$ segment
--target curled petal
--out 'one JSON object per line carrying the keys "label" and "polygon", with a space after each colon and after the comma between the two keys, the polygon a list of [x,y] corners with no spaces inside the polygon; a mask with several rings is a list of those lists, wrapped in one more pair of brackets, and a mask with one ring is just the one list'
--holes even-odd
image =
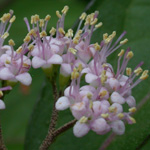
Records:
{"label": "curled petal", "polygon": [[131,107],[135,107],[136,106],[136,102],[134,97],[132,96],[130,96],[126,98],[126,101],[130,108]]}
{"label": "curled petal", "polygon": [[111,96],[111,101],[114,103],[124,104],[125,103],[125,99],[117,92],[113,92]]}
{"label": "curled petal", "polygon": [[117,134],[117,135],[121,135],[124,134],[125,130],[125,126],[123,121],[119,120],[112,122],[111,125],[113,132]]}
{"label": "curled petal", "polygon": [[31,84],[32,80],[32,79],[29,73],[23,73],[18,75],[17,74],[16,79],[22,83],[23,84],[27,86],[29,86]]}
{"label": "curled petal", "polygon": [[76,137],[81,137],[85,135],[89,132],[90,129],[88,124],[84,123],[80,123],[79,121],[77,122],[76,122],[75,126],[74,124],[73,132]]}
{"label": "curled petal", "polygon": [[0,109],[5,109],[5,102],[4,104],[3,100],[0,99]]}
{"label": "curled petal", "polygon": [[48,61],[49,64],[61,64],[63,61],[62,57],[60,55],[54,54]]}
{"label": "curled petal", "polygon": [[42,59],[39,57],[35,56],[34,58],[33,56],[32,63],[33,68],[39,68],[43,66],[45,63],[46,65],[46,61]]}
{"label": "curled petal", "polygon": [[64,110],[68,108],[69,108],[70,104],[69,99],[67,97],[63,96],[64,97],[60,97],[57,101],[55,106],[57,110]]}
{"label": "curled petal", "polygon": [[0,71],[0,79],[3,80],[9,80],[13,78],[14,78],[14,76],[11,71],[7,68],[2,68]]}
{"label": "curled petal", "polygon": [[97,119],[92,123],[91,127],[93,131],[98,132],[104,132],[106,130],[107,126],[107,122],[104,120],[106,119],[100,118],[98,119]]}
{"label": "curled petal", "polygon": [[61,66],[60,70],[60,74],[61,74],[66,77],[70,76],[71,72],[72,72],[71,65],[66,63],[63,63]]}

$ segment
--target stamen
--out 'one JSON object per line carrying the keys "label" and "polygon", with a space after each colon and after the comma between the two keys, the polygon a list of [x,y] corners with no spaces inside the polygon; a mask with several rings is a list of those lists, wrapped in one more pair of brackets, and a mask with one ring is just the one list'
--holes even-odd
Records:
{"label": "stamen", "polygon": [[84,11],[79,18],[81,20],[85,20],[85,19],[87,15]]}
{"label": "stamen", "polygon": [[128,41],[128,39],[125,39],[119,43],[122,45],[123,45],[127,43]]}
{"label": "stamen", "polygon": [[69,8],[68,6],[64,6],[63,10],[61,11],[64,15],[65,14],[68,12]]}
{"label": "stamen", "polygon": [[139,67],[135,70],[134,71],[134,72],[136,75],[137,76],[144,70],[140,67]]}
{"label": "stamen", "polygon": [[150,71],[146,70],[142,73],[142,74],[140,78],[142,80],[144,80],[148,78],[149,77],[148,72]]}
{"label": "stamen", "polygon": [[54,34],[55,36],[56,30],[54,27],[52,27],[49,33],[53,36]]}
{"label": "stamen", "polygon": [[129,112],[133,113],[136,112],[136,108],[134,107],[133,107],[129,109]]}
{"label": "stamen", "polygon": [[12,23],[15,21],[16,17],[15,14],[10,20],[9,22]]}
{"label": "stamen", "polygon": [[116,116],[120,119],[124,118],[124,114],[122,113],[120,113]]}
{"label": "stamen", "polygon": [[78,121],[81,123],[86,123],[88,120],[88,118],[84,116]]}
{"label": "stamen", "polygon": [[60,33],[64,35],[65,35],[65,32],[63,28],[60,28],[58,29],[59,33]]}
{"label": "stamen", "polygon": [[101,48],[101,46],[97,43],[95,43],[94,46],[95,50],[99,51]]}
{"label": "stamen", "polygon": [[118,54],[119,58],[121,55],[122,57],[125,51],[124,50],[124,49],[121,49],[120,53]]}
{"label": "stamen", "polygon": [[126,73],[129,77],[131,75],[132,71],[132,69],[130,68],[126,68]]}
{"label": "stamen", "polygon": [[45,18],[45,21],[49,21],[51,18],[50,14],[49,16],[48,14]]}
{"label": "stamen", "polygon": [[101,117],[106,118],[110,117],[109,116],[109,114],[107,113],[105,114],[101,114]]}
{"label": "stamen", "polygon": [[59,11],[57,9],[56,14],[56,16],[59,18],[61,18],[61,15]]}
{"label": "stamen", "polygon": [[131,59],[134,55],[135,54],[131,51],[129,52],[128,52],[126,57],[127,59]]}
{"label": "stamen", "polygon": [[24,42],[28,43],[29,41],[30,43],[31,37],[28,35],[27,35],[24,40]]}
{"label": "stamen", "polygon": [[75,55],[76,55],[77,51],[77,50],[73,48],[69,48],[69,52],[70,52]]}
{"label": "stamen", "polygon": [[8,42],[10,46],[14,46],[15,44],[15,43],[11,38]]}
{"label": "stamen", "polygon": [[1,38],[4,39],[6,39],[9,35],[8,31],[7,33],[6,31],[2,36]]}

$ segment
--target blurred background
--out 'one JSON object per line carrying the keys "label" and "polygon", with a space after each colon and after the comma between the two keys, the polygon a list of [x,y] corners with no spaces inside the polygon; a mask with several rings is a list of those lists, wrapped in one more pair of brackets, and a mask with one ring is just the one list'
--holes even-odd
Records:
{"label": "blurred background", "polygon": [[[14,10],[17,19],[13,24],[10,30],[10,35],[8,39],[12,38],[16,44],[16,48],[22,44],[23,40],[27,33],[27,29],[23,19],[25,17],[29,18],[34,14],[39,14],[42,19],[49,13],[52,17],[48,25],[48,31],[52,26],[56,27],[57,18],[55,14],[56,10],[61,10],[67,4],[70,8],[66,18],[65,25],[65,29],[72,27],[80,15],[84,11],[91,12],[99,9],[100,15],[99,19],[104,23],[103,27],[94,33],[92,40],[94,42],[102,40],[102,34],[106,32],[111,33],[116,29],[118,37],[125,29],[128,33],[126,37],[129,39],[128,47],[129,45],[135,53],[134,59],[130,63],[131,68],[141,61],[145,61],[144,68],[150,69],[150,0],[101,0],[31,0],[0,0],[0,16],[11,9]],[[24,149],[24,141],[26,141],[25,150],[37,150],[32,143],[40,143],[40,142],[36,135],[43,130],[42,123],[40,127],[36,128],[36,124],[34,134],[30,129],[32,125],[31,121],[29,122],[31,113],[34,114],[33,109],[35,105],[38,105],[37,99],[39,98],[39,95],[44,78],[43,72],[39,69],[35,70],[31,69],[30,73],[33,78],[33,82],[31,86],[27,87],[17,84],[5,99],[6,109],[0,112],[0,117],[2,124],[4,139],[9,150],[20,150]],[[127,126],[126,134],[121,137],[118,137],[112,145],[110,149],[124,149],[135,150],[150,133],[150,114],[149,110],[150,104],[149,100],[136,115],[137,125]],[[52,148],[54,150],[66,150],[71,149],[86,150],[97,149],[109,134],[102,136],[98,136],[93,133],[89,133],[86,137],[79,139],[72,136],[72,129],[59,138]],[[150,92],[150,81],[149,79],[134,89],[133,94],[138,102],[148,93]],[[141,149],[144,150],[149,150],[150,142],[148,138],[148,140]],[[113,65],[116,65],[115,58],[116,60],[116,54],[115,54],[109,58]],[[71,116],[68,117],[68,112],[60,114],[60,116],[71,119]],[[37,110],[41,112],[44,106],[40,109]],[[33,121],[35,122],[39,119],[38,117]],[[47,132],[47,125],[44,130]],[[29,143],[27,139],[31,140]],[[26,140],[24,139],[26,134]]]}

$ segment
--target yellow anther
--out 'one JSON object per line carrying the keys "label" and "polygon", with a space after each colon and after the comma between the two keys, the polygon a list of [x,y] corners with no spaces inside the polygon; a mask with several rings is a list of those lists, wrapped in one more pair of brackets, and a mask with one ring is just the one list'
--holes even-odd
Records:
{"label": "yellow anther", "polygon": [[29,64],[25,63],[23,63],[23,67],[27,67],[26,68],[30,66]]}
{"label": "yellow anther", "polygon": [[12,23],[15,21],[16,17],[15,14],[10,20],[9,22]]}
{"label": "yellow anther", "polygon": [[116,35],[116,31],[113,31],[111,35],[113,39]]}
{"label": "yellow anther", "polygon": [[34,22],[34,16],[32,14],[31,19],[31,24],[35,23]]}
{"label": "yellow anther", "polygon": [[101,114],[101,117],[106,118],[110,117],[109,116],[109,114],[107,113],[105,114]]}
{"label": "yellow anther", "polygon": [[81,72],[83,68],[82,64],[79,64],[78,69],[79,72]]}
{"label": "yellow anther", "polygon": [[24,42],[28,43],[29,41],[30,43],[31,37],[28,35],[27,35],[24,40]]}
{"label": "yellow anther", "polygon": [[30,52],[31,51],[34,49],[34,45],[30,44],[28,48]]}
{"label": "yellow anther", "polygon": [[129,52],[128,53],[126,57],[127,59],[131,59],[134,55],[135,54],[131,51]]}
{"label": "yellow anther", "polygon": [[16,51],[17,55],[18,54],[22,52],[22,46],[20,46]]}
{"label": "yellow anther", "polygon": [[108,64],[104,63],[102,66],[103,68],[108,67]]}
{"label": "yellow anther", "polygon": [[68,6],[64,6],[63,10],[61,11],[64,15],[65,14],[68,12],[69,8]]}
{"label": "yellow anther", "polygon": [[14,46],[15,44],[15,43],[11,38],[8,42],[10,46]]}
{"label": "yellow anther", "polygon": [[77,50],[73,48],[69,48],[69,52],[70,52],[75,55],[77,52]]}
{"label": "yellow anther", "polygon": [[113,113],[117,111],[117,108],[112,106],[110,107],[109,108],[109,112]]}
{"label": "yellow anther", "polygon": [[141,67],[138,67],[135,71],[134,69],[134,73],[138,76],[143,70]]}
{"label": "yellow anther", "polygon": [[95,25],[97,23],[98,19],[96,18],[89,24],[91,25]]}
{"label": "yellow anther", "polygon": [[82,123],[86,123],[88,120],[88,118],[84,116],[80,118],[79,122]]}
{"label": "yellow anther", "polygon": [[4,92],[0,91],[0,97],[3,97],[3,93]]}
{"label": "yellow anther", "polygon": [[39,15],[36,14],[34,17],[34,23],[36,23],[40,20]]}
{"label": "yellow anther", "polygon": [[128,41],[127,37],[126,39],[125,39],[119,43],[122,45],[126,44]]}
{"label": "yellow anther", "polygon": [[47,35],[46,31],[42,31],[40,34],[40,37],[46,37]]}
{"label": "yellow anther", "polygon": [[73,68],[73,72],[77,72],[77,68]]}
{"label": "yellow anther", "polygon": [[73,38],[73,43],[76,44],[80,43],[79,42],[79,40],[75,38],[74,40]]}
{"label": "yellow anther", "polygon": [[108,33],[104,33],[106,34],[103,34],[103,40],[106,40],[108,37]]}
{"label": "yellow anther", "polygon": [[101,49],[101,46],[97,43],[95,43],[94,46],[95,50],[97,50],[97,51]]}
{"label": "yellow anther", "polygon": [[124,49],[121,49],[120,53],[118,54],[119,58],[121,55],[122,57],[125,51],[124,50]]}
{"label": "yellow anther", "polygon": [[7,33],[6,31],[2,36],[1,38],[6,39],[9,35],[8,31]]}
{"label": "yellow anther", "polygon": [[92,100],[88,101],[91,102],[89,104],[89,108],[92,109],[93,107],[93,101]]}
{"label": "yellow anther", "polygon": [[2,17],[1,19],[3,23],[4,23],[10,19],[11,15],[10,13],[5,13]]}
{"label": "yellow anther", "polygon": [[45,21],[49,21],[51,18],[50,14],[49,16],[48,14],[45,18]]}
{"label": "yellow anther", "polygon": [[131,75],[132,71],[132,69],[130,68],[126,68],[126,73],[129,77]]}
{"label": "yellow anther", "polygon": [[69,29],[67,34],[69,34],[66,36],[70,37],[73,37],[73,30],[71,29]]}
{"label": "yellow anther", "polygon": [[61,18],[61,15],[59,11],[57,9],[56,14],[56,16],[59,18]]}
{"label": "yellow anther", "polygon": [[35,29],[31,29],[29,33],[28,34],[29,36],[33,36],[36,37],[37,35]]}
{"label": "yellow anther", "polygon": [[119,113],[118,115],[117,113],[117,117],[120,119],[124,118],[124,114],[123,113]]}
{"label": "yellow anther", "polygon": [[8,64],[12,63],[9,61],[11,60],[6,59],[5,63]]}
{"label": "yellow anther", "polygon": [[86,25],[90,24],[91,20],[91,16],[89,14],[86,18],[85,25]]}
{"label": "yellow anther", "polygon": [[49,33],[53,36],[54,34],[55,36],[56,30],[54,27],[52,27]]}
{"label": "yellow anther", "polygon": [[129,118],[132,123],[136,123],[136,121],[133,117],[129,117]]}
{"label": "yellow anther", "polygon": [[137,108],[136,110],[136,107],[133,107],[129,109],[129,112],[133,113],[136,112]]}
{"label": "yellow anther", "polygon": [[142,73],[142,74],[140,78],[142,80],[144,80],[148,78],[149,77],[148,72],[150,71],[146,70]]}
{"label": "yellow anther", "polygon": [[63,28],[60,28],[58,29],[59,33],[60,33],[64,35],[65,35],[65,32]]}
{"label": "yellow anther", "polygon": [[42,27],[44,26],[44,19],[40,19],[40,23],[39,26]]}
{"label": "yellow anther", "polygon": [[87,98],[90,100],[92,98],[92,94],[91,93],[87,93]]}
{"label": "yellow anther", "polygon": [[95,28],[99,28],[104,24],[101,22],[97,24],[96,23]]}
{"label": "yellow anther", "polygon": [[100,98],[102,98],[107,95],[107,91],[105,90],[103,90],[103,91],[99,93]]}
{"label": "yellow anther", "polygon": [[80,20],[84,20],[85,19],[87,14],[84,12],[83,12],[79,18]]}
{"label": "yellow anther", "polygon": [[107,79],[106,72],[106,70],[103,70],[101,76],[101,83],[104,84]]}

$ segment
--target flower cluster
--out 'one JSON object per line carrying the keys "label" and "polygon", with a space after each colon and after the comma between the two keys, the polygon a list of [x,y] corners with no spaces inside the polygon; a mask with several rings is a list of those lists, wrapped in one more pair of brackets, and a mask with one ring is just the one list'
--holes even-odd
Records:
{"label": "flower cluster", "polygon": [[[4,45],[5,38],[6,39],[9,35],[9,30],[16,17],[14,16],[13,15],[13,11],[11,10],[10,12],[3,15],[0,19],[1,20],[0,27],[0,80],[3,81],[4,81],[4,85],[9,85],[6,87],[4,87],[0,89],[1,94],[0,95],[1,98],[3,96],[2,91],[9,90],[12,88],[9,86],[12,86],[18,82],[18,81],[25,85],[30,85],[32,80],[32,79],[29,73],[28,72],[30,68],[31,64],[30,58],[29,57],[25,55],[30,49],[31,48],[27,45],[30,41],[30,37],[26,37],[24,40],[24,43],[15,51],[13,47],[14,47],[15,44],[13,40],[11,39],[8,41],[9,45]],[[1,99],[0,104],[0,109],[4,109],[5,107],[4,103]]]}
{"label": "flower cluster", "polygon": [[[116,35],[115,30],[111,35],[105,34],[103,36],[103,40],[99,43],[92,44],[90,43],[92,34],[97,28],[102,26],[102,23],[97,23],[98,19],[98,12],[96,12],[86,16],[84,12],[80,17],[80,22],[76,32],[73,37],[73,30],[69,29],[65,35],[64,26],[64,20],[65,14],[63,8],[62,12],[62,16],[57,10],[56,13],[59,18],[56,31],[56,36],[55,40],[61,45],[54,53],[58,54],[62,57],[60,65],[61,63],[60,73],[66,77],[71,75],[71,82],[70,86],[66,88],[64,92],[64,96],[60,97],[56,103],[56,110],[64,110],[70,108],[72,114],[77,120],[77,121],[73,129],[74,135],[77,137],[81,137],[87,134],[91,130],[101,135],[106,133],[111,130],[119,135],[123,134],[125,131],[125,127],[124,123],[132,124],[137,121],[130,115],[136,111],[136,102],[131,92],[133,88],[143,80],[145,80],[148,76],[148,70],[143,71],[141,67],[143,64],[143,62],[139,63],[133,70],[127,67],[128,62],[134,55],[130,48],[127,48],[127,50],[122,49],[118,55],[118,62],[117,71],[115,72],[111,64],[107,63],[107,57],[122,46],[127,43],[128,39],[122,39],[126,33],[124,31],[114,43],[113,41]],[[129,108],[128,111],[125,111],[123,106],[126,102]],[[84,77],[85,79],[86,85],[82,86],[80,82]],[[82,25],[84,20],[85,21],[83,28]],[[63,48],[63,54],[60,48]],[[141,76],[138,78],[139,74]],[[126,72],[126,75],[123,74]]]}
{"label": "flower cluster", "polygon": [[[31,16],[31,25],[27,18],[24,19],[29,33],[25,37],[24,42],[15,52],[14,47],[15,44],[13,40],[9,40],[9,45],[3,46],[3,42],[9,36],[8,31],[12,23],[15,19],[15,16],[12,16],[13,12],[2,15],[0,27],[0,79],[7,82],[7,86],[18,81],[25,85],[30,85],[32,80],[31,76],[28,72],[31,66],[34,68],[42,68],[46,75],[53,80],[55,75],[56,70],[60,65],[60,72],[59,77],[60,89],[63,89],[69,82],[71,80],[70,85],[64,91],[64,96],[60,97],[56,103],[56,110],[63,110],[70,108],[72,114],[77,120],[73,130],[75,136],[80,137],[85,136],[91,129],[98,134],[105,134],[111,130],[120,135],[124,133],[125,129],[125,122],[132,124],[136,122],[134,118],[130,115],[136,111],[136,102],[132,94],[132,89],[143,80],[145,80],[148,76],[148,70],[143,71],[141,67],[143,62],[139,63],[133,70],[127,67],[128,62],[134,55],[130,48],[127,48],[127,50],[121,49],[118,55],[118,62],[117,71],[115,71],[111,64],[107,62],[107,57],[117,50],[123,45],[127,43],[129,39],[122,39],[127,32],[123,32],[115,42],[114,41],[116,34],[115,30],[109,36],[107,33],[103,34],[103,40],[98,43],[91,43],[92,33],[102,26],[102,22],[98,22],[98,11],[90,14],[82,13],[79,24],[75,33],[70,29],[65,33],[64,24],[66,15],[68,11],[69,7],[65,6],[61,12],[57,11],[56,12],[58,19],[56,28],[52,27],[48,35],[46,31],[48,22],[52,17],[48,14],[44,19],[40,19],[38,14]],[[0,91],[5,90],[9,90],[12,88],[8,86],[0,89]],[[0,100],[0,109],[5,107],[3,101]],[[126,112],[124,109],[125,102],[130,109]],[[81,79],[85,79],[85,86],[81,85]],[[9,22],[8,28],[6,27]],[[124,75],[125,71],[127,75]]]}

